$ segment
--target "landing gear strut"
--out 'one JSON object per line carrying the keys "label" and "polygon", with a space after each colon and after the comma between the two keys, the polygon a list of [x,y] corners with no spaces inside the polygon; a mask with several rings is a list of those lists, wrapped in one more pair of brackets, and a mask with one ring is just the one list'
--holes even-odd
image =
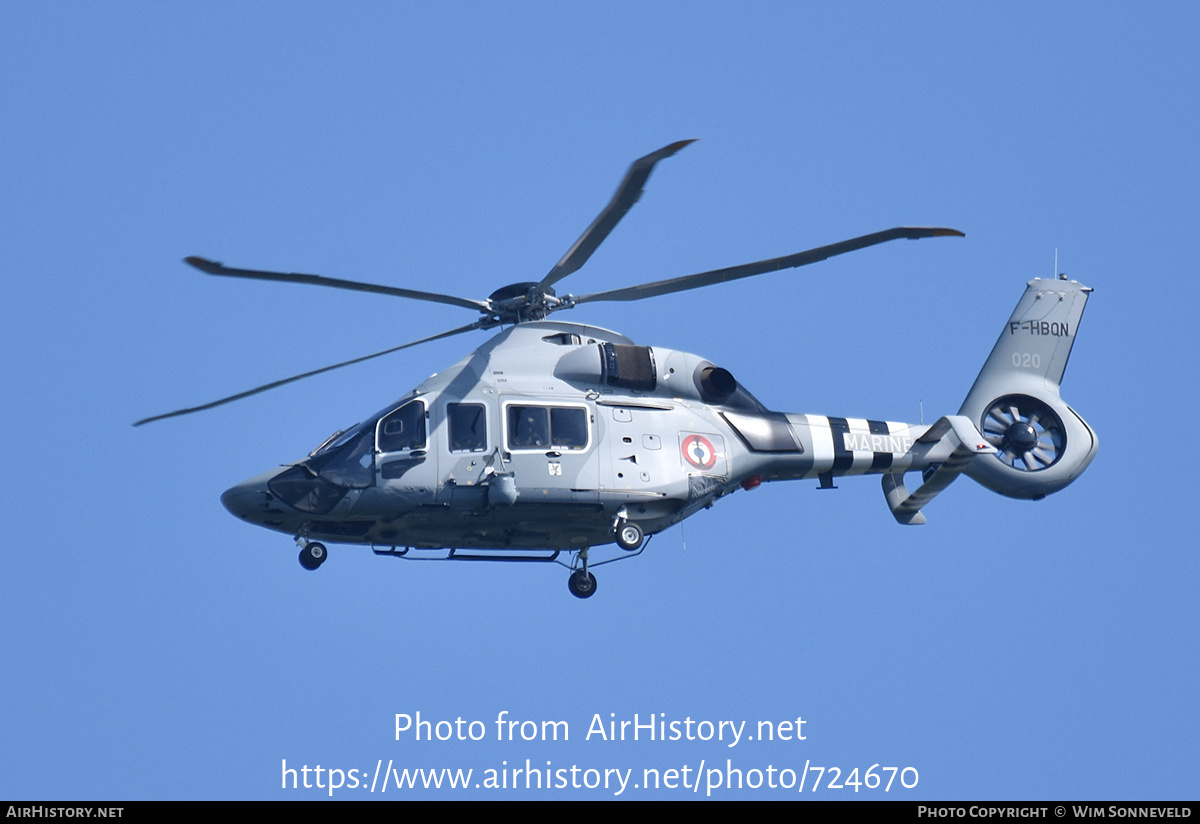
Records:
{"label": "landing gear strut", "polygon": [[305,543],[302,547],[299,554],[299,561],[301,566],[307,570],[316,570],[326,559],[327,555],[327,551],[324,545],[320,543],[313,542],[311,543]]}

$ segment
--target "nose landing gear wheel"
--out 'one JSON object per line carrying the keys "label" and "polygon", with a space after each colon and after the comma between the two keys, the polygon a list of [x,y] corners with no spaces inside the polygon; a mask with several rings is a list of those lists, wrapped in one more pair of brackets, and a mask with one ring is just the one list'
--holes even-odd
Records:
{"label": "nose landing gear wheel", "polygon": [[307,570],[315,570],[324,562],[327,556],[327,551],[323,544],[313,542],[304,545],[299,554],[299,561],[301,566]]}
{"label": "nose landing gear wheel", "polygon": [[579,598],[584,599],[591,597],[595,592],[597,584],[595,577],[589,572],[582,570],[578,570],[572,573],[568,580],[568,587],[570,592],[575,596]]}
{"label": "nose landing gear wheel", "polygon": [[643,542],[644,534],[642,530],[636,523],[630,522],[624,522],[618,526],[615,537],[617,545],[622,549],[628,551],[632,551],[638,549]]}

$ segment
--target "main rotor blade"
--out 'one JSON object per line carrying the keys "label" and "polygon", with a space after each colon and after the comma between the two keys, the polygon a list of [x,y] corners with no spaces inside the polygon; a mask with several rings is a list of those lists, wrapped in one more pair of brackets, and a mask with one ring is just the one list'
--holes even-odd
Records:
{"label": "main rotor blade", "polygon": [[787,256],[614,290],[575,297],[575,303],[595,301],[633,301],[665,294],[689,290],[775,271],[811,264],[837,255],[900,238],[914,239],[943,236],[966,236],[955,229],[941,228],[898,227]]}
{"label": "main rotor blade", "polygon": [[183,261],[209,274],[245,278],[310,284],[443,303],[486,312],[490,309],[485,302],[428,292],[332,278],[311,274],[287,273],[226,267],[222,264],[196,256],[189,256]]}
{"label": "main rotor blade", "polygon": [[477,321],[472,324],[384,350],[376,353],[356,358],[273,382],[206,404],[146,418],[135,422],[133,426],[140,426],[146,423],[206,410],[235,401],[319,374],[362,362],[421,344],[481,328],[484,321]]}
{"label": "main rotor blade", "polygon": [[612,199],[563,257],[538,284],[539,289],[545,289],[581,268],[629,210],[640,198],[644,190],[644,186],[654,167],[659,161],[671,156],[696,140],[690,139],[673,143],[635,161],[630,167]]}

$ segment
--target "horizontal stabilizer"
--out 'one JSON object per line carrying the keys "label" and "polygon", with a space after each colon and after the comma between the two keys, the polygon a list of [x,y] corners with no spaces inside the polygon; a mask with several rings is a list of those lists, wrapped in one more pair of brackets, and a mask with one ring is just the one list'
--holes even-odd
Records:
{"label": "horizontal stabilizer", "polygon": [[998,450],[987,442],[967,417],[957,416],[943,416],[923,435],[914,444],[910,452],[914,458],[927,460],[939,453],[950,453],[943,459],[930,465],[933,470],[924,476],[924,483],[911,495],[904,484],[903,473],[885,473],[882,477],[882,485],[889,508],[899,523],[913,525],[927,522],[920,510],[955,479],[977,455],[995,454]]}

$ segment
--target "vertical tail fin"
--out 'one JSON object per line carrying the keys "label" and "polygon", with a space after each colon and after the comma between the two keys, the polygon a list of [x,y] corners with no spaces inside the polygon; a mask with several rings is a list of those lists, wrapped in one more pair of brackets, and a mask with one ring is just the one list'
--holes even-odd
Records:
{"label": "vertical tail fin", "polygon": [[1091,289],[1074,281],[1034,279],[1029,284],[958,413],[977,425],[987,441],[997,448],[996,458],[978,458],[964,471],[984,486],[1011,497],[1038,499],[1067,485],[1087,467],[1098,448],[1095,433],[1061,398],[1060,385]]}
{"label": "vertical tail fin", "polygon": [[1057,394],[1091,288],[1073,281],[1036,279],[1031,281],[1008,322],[963,406],[965,411],[978,394],[996,394],[992,385],[1002,385],[1008,390],[1022,388],[1026,391],[1048,391]]}

